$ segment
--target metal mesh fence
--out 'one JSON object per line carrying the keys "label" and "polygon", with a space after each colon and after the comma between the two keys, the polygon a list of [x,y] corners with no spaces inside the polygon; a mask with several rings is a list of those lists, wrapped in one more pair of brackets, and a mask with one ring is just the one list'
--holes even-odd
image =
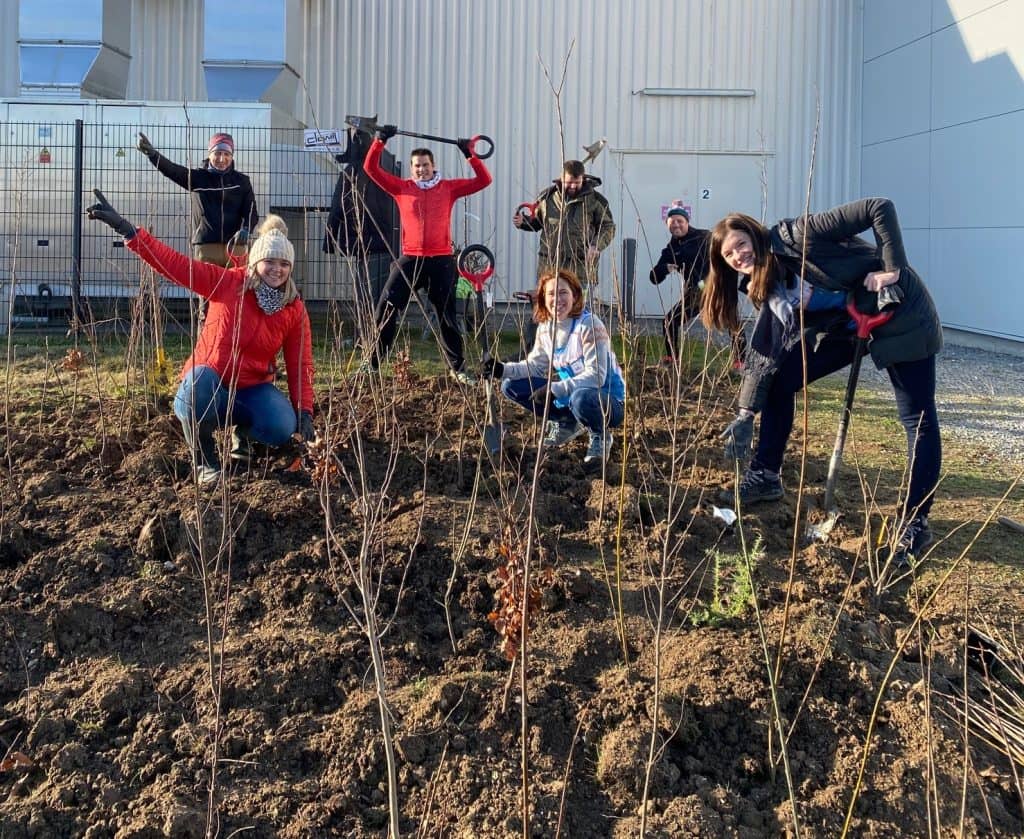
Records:
{"label": "metal mesh fence", "polygon": [[[84,208],[93,201],[92,189],[98,187],[125,218],[147,229],[179,251],[191,254],[194,225],[191,194],[160,173],[136,147],[138,132],[143,131],[163,156],[187,168],[204,167],[208,138],[221,130],[234,136],[236,168],[251,178],[260,220],[270,211],[284,217],[297,254],[293,274],[306,300],[314,305],[322,301],[350,304],[361,287],[372,296],[386,274],[390,254],[369,256],[354,247],[346,254],[325,245],[328,218],[339,179],[347,176],[333,149],[306,150],[303,130],[237,125],[157,124],[81,124],[76,144],[76,122],[5,123],[0,171],[0,327],[64,327],[73,316],[75,301],[80,304],[79,317],[89,320],[125,318],[142,288],[149,288],[150,278],[140,261],[125,248],[121,237],[102,224],[84,218]],[[183,303],[189,292],[163,281],[156,292],[165,306]],[[391,212],[386,231],[393,253],[397,252],[397,217]]]}

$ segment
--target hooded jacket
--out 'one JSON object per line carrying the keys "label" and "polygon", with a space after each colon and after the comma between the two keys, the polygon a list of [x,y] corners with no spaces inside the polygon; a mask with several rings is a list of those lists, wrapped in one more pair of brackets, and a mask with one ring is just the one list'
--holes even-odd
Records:
{"label": "hooded jacket", "polygon": [[522,230],[540,231],[541,237],[538,252],[538,272],[557,267],[570,270],[585,282],[597,282],[596,264],[587,262],[587,250],[592,246],[604,251],[614,237],[616,228],[607,200],[596,189],[602,183],[600,178],[586,174],[578,194],[566,201],[559,178],[538,196],[538,205],[533,217],[524,219]]}
{"label": "hooded jacket", "polygon": [[220,243],[225,244],[241,229],[254,230],[259,217],[250,178],[236,170],[233,163],[222,173],[208,164],[202,168],[190,169],[173,162],[154,149],[147,157],[158,171],[170,180],[191,193],[193,232],[191,241],[193,245]]}
{"label": "hooded jacket", "polygon": [[[865,312],[877,311],[877,294],[864,288],[864,277],[872,271],[898,271],[897,286],[903,297],[890,320],[873,331],[867,348],[879,370],[897,363],[917,361],[938,353],[942,346],[942,329],[933,301],[924,284],[908,262],[894,204],[887,198],[865,198],[805,217],[782,220],[770,230],[770,248],[784,272],[791,276],[800,276],[803,252],[806,246],[806,262],[803,266],[803,279],[813,286],[827,290],[853,292],[858,309]],[[751,346],[754,351],[770,359],[770,365],[747,364],[739,400],[740,406],[758,410],[780,359],[776,350],[762,337],[774,333],[769,320],[774,317],[769,306],[764,304],[757,316]],[[873,245],[857,235],[871,229],[875,240]],[[809,340],[809,352],[814,348],[813,335]]]}
{"label": "hooded jacket", "polygon": [[[365,132],[356,131],[350,135],[345,152],[335,156],[335,162],[346,165],[337,178],[322,246],[324,253],[341,253],[347,255],[390,253],[395,224],[393,200],[365,173],[363,165],[371,140]],[[382,155],[382,162],[385,172],[394,169],[394,157],[385,151]]]}
{"label": "hooded jacket", "polygon": [[245,266],[227,268],[191,259],[166,245],[142,228],[125,245],[156,271],[171,281],[207,299],[209,304],[206,318],[191,355],[183,367],[182,376],[195,366],[208,366],[215,370],[225,384],[234,382],[238,389],[275,381],[277,354],[283,349],[290,399],[294,408],[312,413],[314,370],[311,345],[311,328],[307,312],[301,298],[296,298],[272,315],[268,315],[259,307],[254,289],[243,291],[247,270]]}

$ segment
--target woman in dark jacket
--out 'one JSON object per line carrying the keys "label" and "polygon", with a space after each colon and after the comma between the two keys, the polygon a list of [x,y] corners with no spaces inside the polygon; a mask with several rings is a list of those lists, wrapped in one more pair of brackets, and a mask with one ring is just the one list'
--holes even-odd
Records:
{"label": "woman in dark jacket", "polygon": [[[854,348],[845,301],[851,293],[860,311],[893,309],[893,318],[873,331],[868,349],[878,369],[886,369],[893,386],[900,420],[907,432],[910,482],[894,544],[894,557],[902,564],[917,556],[933,540],[927,519],[941,465],[941,444],[935,401],[935,357],[942,344],[941,327],[932,299],[917,274],[908,264],[896,211],[888,198],[866,198],[806,217],[782,220],[769,230],[748,215],[733,214],[720,221],[712,231],[710,248],[711,270],[703,293],[702,316],[707,327],[735,329],[738,325],[738,292],[743,291],[758,309],[739,397],[739,414],[722,436],[728,438],[727,455],[741,458],[751,449],[754,414],[761,412],[759,443],[737,489],[741,505],[782,498],[783,491],[779,473],[794,417],[794,395],[808,383],[851,364]],[[808,362],[804,371],[801,347],[801,309]],[[874,245],[857,236],[868,229],[874,233]]]}
{"label": "woman in dark jacket", "polygon": [[137,147],[164,176],[191,193],[193,222],[194,228],[192,240],[195,259],[227,267],[233,267],[232,252],[243,263],[250,231],[254,229],[259,216],[250,179],[234,168],[234,141],[229,133],[216,133],[210,138],[206,165],[202,168],[190,169],[170,161],[154,148],[146,135],[139,132]]}

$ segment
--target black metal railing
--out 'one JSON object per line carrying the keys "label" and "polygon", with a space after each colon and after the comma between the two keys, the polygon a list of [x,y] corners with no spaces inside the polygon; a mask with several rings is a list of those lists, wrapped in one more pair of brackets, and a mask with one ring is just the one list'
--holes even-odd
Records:
{"label": "black metal railing", "polygon": [[[373,294],[387,270],[390,254],[366,255],[357,247],[338,247],[327,240],[328,218],[347,166],[334,155],[339,149],[306,149],[303,129],[233,125],[160,124],[92,124],[78,121],[4,124],[3,164],[0,181],[0,325],[15,328],[49,326],[126,316],[148,279],[138,260],[125,250],[121,238],[102,225],[84,218],[84,208],[93,201],[92,190],[98,187],[125,218],[148,229],[177,250],[191,254],[193,225],[190,194],[162,175],[135,146],[140,130],[165,157],[184,166],[197,169],[205,165],[207,142],[212,133],[225,130],[235,138],[235,166],[251,179],[261,220],[270,211],[284,217],[297,254],[293,273],[307,301],[353,302],[362,284]],[[381,224],[391,253],[397,252],[397,217],[391,210]],[[170,306],[188,294],[170,283],[159,283],[158,296]],[[397,164],[388,156],[387,167],[397,172]]]}

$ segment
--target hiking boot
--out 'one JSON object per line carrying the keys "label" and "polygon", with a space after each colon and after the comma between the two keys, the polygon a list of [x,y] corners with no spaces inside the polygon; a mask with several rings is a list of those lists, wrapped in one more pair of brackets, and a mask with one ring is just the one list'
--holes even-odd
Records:
{"label": "hiking boot", "polygon": [[[747,468],[744,473],[738,487],[739,503],[742,508],[760,502],[773,501],[783,498],[784,492],[779,475],[764,469],[753,469]],[[728,490],[720,493],[720,500],[731,505],[736,501],[736,490]]]}
{"label": "hiking boot", "polygon": [[207,486],[216,482],[221,477],[221,471],[214,467],[206,465],[199,465],[196,470],[196,477],[197,483],[201,486]]}
{"label": "hiking boot", "polygon": [[584,458],[584,466],[588,468],[598,468],[602,467],[612,449],[614,438],[613,434],[609,431],[591,432],[589,446]]}
{"label": "hiking boot", "polygon": [[894,549],[892,559],[898,568],[907,569],[918,564],[924,551],[934,540],[933,534],[929,526],[927,516],[917,516],[907,523]]}
{"label": "hiking boot", "polygon": [[232,445],[229,455],[231,459],[240,463],[248,463],[253,455],[251,443],[249,437],[236,428],[233,429],[231,437]]}
{"label": "hiking boot", "polygon": [[476,384],[477,380],[473,374],[463,369],[456,370],[452,369],[449,369],[449,376],[458,383],[465,386],[470,386]]}
{"label": "hiking boot", "polygon": [[543,447],[548,448],[558,448],[570,442],[585,432],[585,428],[581,424],[573,420],[571,425],[566,424],[556,421],[549,421],[547,425],[547,432],[542,442]]}

